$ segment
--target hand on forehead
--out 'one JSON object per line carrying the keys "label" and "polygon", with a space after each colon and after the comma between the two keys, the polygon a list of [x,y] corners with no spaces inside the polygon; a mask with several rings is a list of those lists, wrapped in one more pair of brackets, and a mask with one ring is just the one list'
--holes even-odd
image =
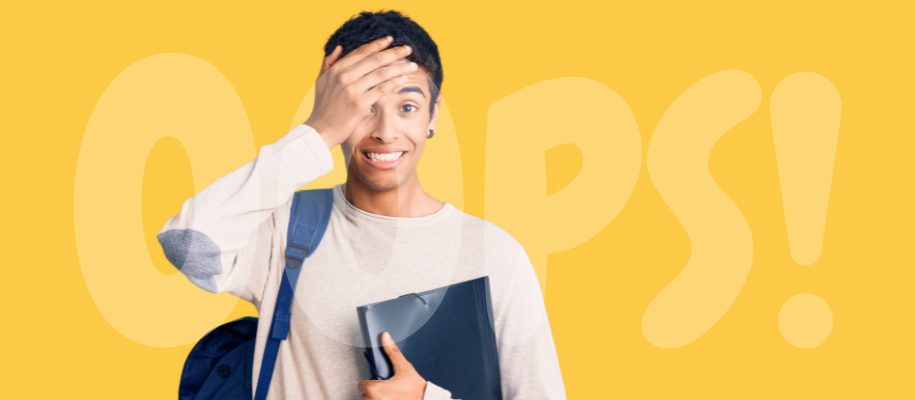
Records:
{"label": "hand on forehead", "polygon": [[[343,50],[339,44],[332,53],[325,58],[319,75],[323,75],[328,69],[341,60],[360,55],[381,52],[387,53],[396,51],[399,49],[408,49],[408,54],[412,54],[412,48],[408,45],[388,48],[393,41],[392,36],[386,36],[365,44],[352,51],[342,58],[340,56]],[[420,65],[418,69],[412,75],[428,78],[427,85],[432,85],[431,78],[427,71]],[[390,65],[411,62],[405,58],[400,58],[395,61],[386,65]]]}

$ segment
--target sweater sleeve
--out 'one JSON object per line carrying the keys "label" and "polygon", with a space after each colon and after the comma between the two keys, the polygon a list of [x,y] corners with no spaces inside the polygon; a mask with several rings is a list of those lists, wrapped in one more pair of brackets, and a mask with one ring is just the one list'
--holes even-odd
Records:
{"label": "sweater sleeve", "polygon": [[449,391],[442,388],[428,381],[425,389],[424,394],[423,400],[461,400],[459,399],[452,399]]}
{"label": "sweater sleeve", "polygon": [[495,310],[495,325],[498,345],[503,396],[505,400],[536,399],[545,399],[552,400],[567,399],[556,350],[539,282],[529,257],[522,247],[518,252],[502,305],[499,310]]}
{"label": "sweater sleeve", "polygon": [[217,180],[183,203],[180,213],[167,221],[157,237],[168,260],[196,285],[213,293],[229,292],[252,302],[250,293],[243,293],[253,265],[266,265],[270,256],[269,251],[255,251],[258,242],[272,242],[279,227],[267,228],[278,208],[288,203],[297,189],[332,170],[333,162],[330,152],[323,140],[313,128],[303,124],[294,128],[274,143],[262,146],[256,158]]}

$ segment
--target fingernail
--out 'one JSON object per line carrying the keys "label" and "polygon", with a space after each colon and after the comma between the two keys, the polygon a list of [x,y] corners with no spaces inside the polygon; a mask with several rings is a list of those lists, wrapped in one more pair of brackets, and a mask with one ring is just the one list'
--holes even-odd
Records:
{"label": "fingernail", "polygon": [[417,65],[415,62],[411,62],[409,65],[409,69],[412,70],[416,69]]}
{"label": "fingernail", "polygon": [[406,76],[402,75],[400,76],[401,80],[401,81],[405,81],[407,79]]}
{"label": "fingernail", "polygon": [[385,41],[392,41],[393,39],[393,37],[391,36],[386,36]]}
{"label": "fingernail", "polygon": [[390,345],[393,341],[389,333],[388,332],[384,332],[382,335],[382,344],[385,345]]}
{"label": "fingernail", "polygon": [[412,50],[411,46],[407,45],[403,46],[405,47],[405,51],[411,52]]}

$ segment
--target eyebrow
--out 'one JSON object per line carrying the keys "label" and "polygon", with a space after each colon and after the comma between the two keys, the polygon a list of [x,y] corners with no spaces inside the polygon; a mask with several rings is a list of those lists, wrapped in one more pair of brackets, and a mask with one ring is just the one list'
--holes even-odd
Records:
{"label": "eyebrow", "polygon": [[416,92],[420,94],[424,97],[426,97],[422,89],[418,87],[412,86],[414,87],[406,87],[401,89],[398,93],[398,94],[402,94],[412,92]]}

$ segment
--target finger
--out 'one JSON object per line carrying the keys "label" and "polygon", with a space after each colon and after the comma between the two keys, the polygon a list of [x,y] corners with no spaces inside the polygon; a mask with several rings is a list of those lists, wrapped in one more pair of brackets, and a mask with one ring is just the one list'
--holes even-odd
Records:
{"label": "finger", "polygon": [[350,63],[342,63],[344,68],[347,65],[354,63],[366,55],[369,54],[384,51],[393,41],[393,37],[389,36],[384,37],[363,45],[352,51],[340,59],[334,62],[346,60]]}
{"label": "finger", "polygon": [[379,52],[362,55],[355,57],[350,61],[345,62],[341,60],[341,66],[345,71],[344,73],[349,75],[353,82],[356,80],[380,67],[385,66],[407,56],[413,52],[410,46],[400,46]]}
{"label": "finger", "polygon": [[[394,38],[390,36],[386,36],[382,38],[374,40],[356,48],[357,49],[347,53],[344,57],[335,59],[327,65],[327,69],[329,69],[339,62],[345,60],[350,61],[350,64],[362,58],[360,56],[365,57],[365,54],[377,53],[387,48],[394,42]],[[340,49],[340,53],[343,54],[343,48],[341,45]],[[344,62],[343,65],[348,64]]]}
{"label": "finger", "polygon": [[347,53],[347,57],[371,53],[379,52],[387,48],[393,41],[393,37],[387,36],[365,44],[359,47],[348,54]]}
{"label": "finger", "polygon": [[368,387],[375,381],[369,380],[364,380],[359,383],[358,388],[359,392],[365,395],[365,394],[367,394]]}
{"label": "finger", "polygon": [[342,46],[338,45],[331,54],[325,57],[320,71],[319,76],[324,74],[338,59],[342,51]]}
{"label": "finger", "polygon": [[413,368],[411,364],[406,359],[387,331],[382,334],[382,345],[385,351],[392,363],[395,375],[403,371],[407,371]]}
{"label": "finger", "polygon": [[[413,50],[408,46],[399,46],[378,52],[365,54],[354,55],[351,53],[338,60],[335,64],[342,75],[341,77],[344,82],[351,82],[356,80],[380,66],[389,64],[410,54]],[[373,63],[366,63],[366,59],[377,60]]]}
{"label": "finger", "polygon": [[378,392],[383,381],[375,380],[364,380],[359,383],[358,389],[362,395],[359,399],[378,399]]}
{"label": "finger", "polygon": [[412,47],[408,45],[403,45],[401,46],[393,47],[389,49],[382,50],[380,53],[393,53],[396,55],[402,54],[401,57],[405,57],[412,53]]}
{"label": "finger", "polygon": [[406,77],[402,75],[394,77],[371,88],[362,95],[360,102],[365,108],[369,108],[385,95],[393,92],[398,87],[408,80]]}
{"label": "finger", "polygon": [[410,62],[399,63],[399,62],[377,69],[359,79],[358,81],[353,83],[357,91],[362,92],[368,91],[376,87],[382,83],[393,79],[400,84],[404,79],[397,81],[395,78],[410,74],[416,71],[418,67],[416,63]]}

